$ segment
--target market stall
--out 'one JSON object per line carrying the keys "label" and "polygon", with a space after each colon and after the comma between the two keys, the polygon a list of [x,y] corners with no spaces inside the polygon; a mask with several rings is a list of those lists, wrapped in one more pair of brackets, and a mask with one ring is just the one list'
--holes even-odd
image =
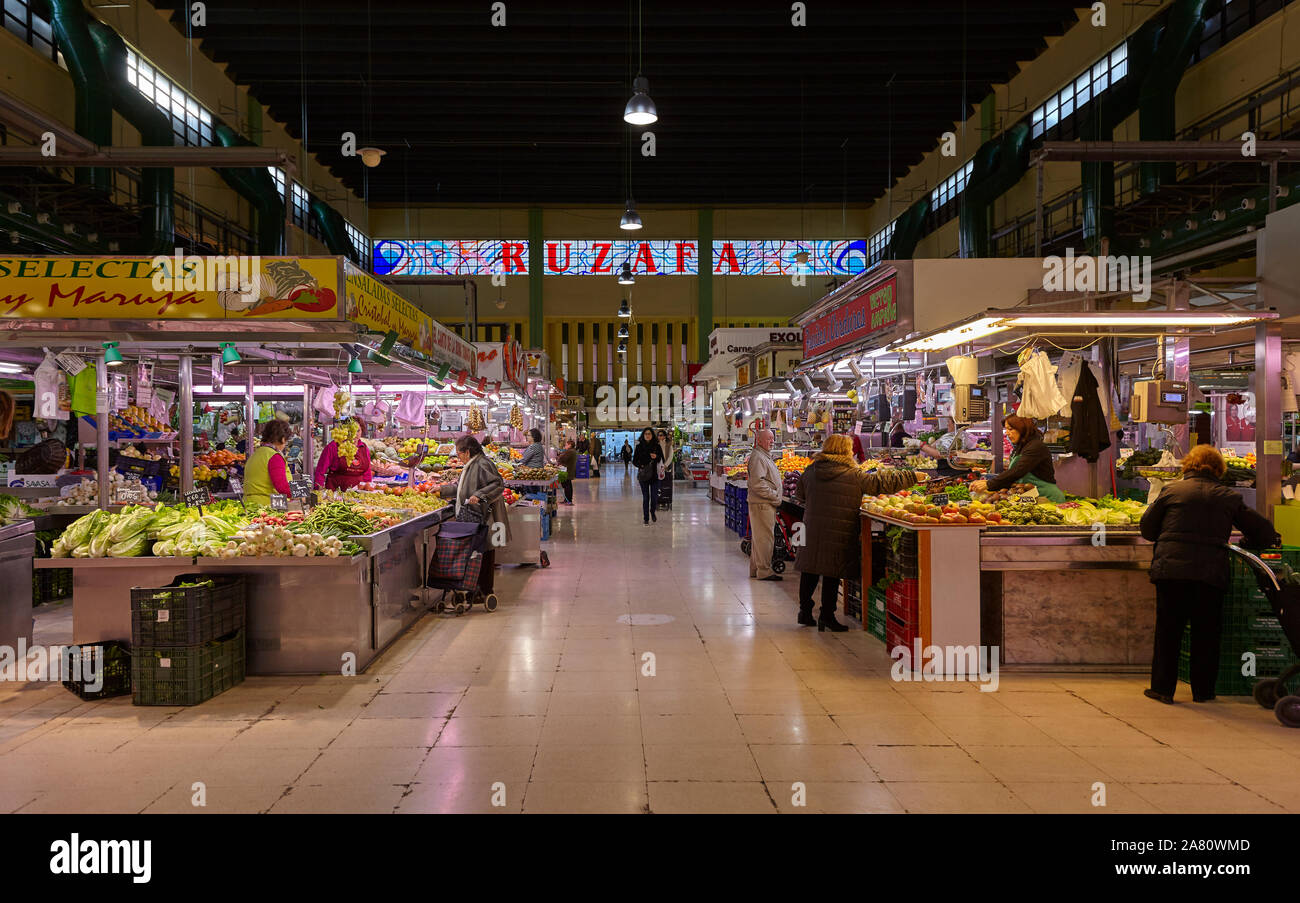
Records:
{"label": "market stall", "polygon": [[[21,375],[49,364],[61,389],[43,415],[68,416],[57,402],[61,394],[93,424],[93,481],[68,471],[42,480],[44,497],[24,500],[57,514],[61,545],[33,567],[72,572],[74,642],[83,643],[131,637],[130,588],[165,585],[181,574],[236,571],[249,580],[248,665],[252,673],[335,671],[348,662],[361,669],[429,608],[425,574],[440,522],[450,513],[437,491],[457,477],[458,467],[446,465],[451,448],[402,448],[402,424],[423,436],[438,405],[470,398],[487,408],[499,402],[475,380],[476,351],[383,286],[334,258],[261,258],[261,271],[228,291],[220,281],[203,283],[204,257],[186,261],[199,285],[157,287],[167,272],[144,258],[32,258],[11,269],[0,290],[28,302],[9,306],[0,322],[8,340],[1,358]],[[236,456],[214,458],[195,443],[194,422],[232,399],[251,455],[248,425],[297,411],[300,427],[289,495],[271,495],[271,510],[244,509],[239,497]],[[376,481],[341,492],[311,493],[312,448],[329,442],[331,429],[341,448],[372,441],[392,453],[376,456]],[[218,486],[201,467],[225,466]],[[174,450],[178,462],[140,449]],[[212,498],[218,488],[235,489],[224,502]],[[267,535],[281,530],[278,547]]]}
{"label": "market stall", "polygon": [[[1135,529],[1146,499],[1125,498],[1114,478],[1118,438],[1188,432],[1189,394],[1185,375],[1190,344],[1257,344],[1257,385],[1280,381],[1278,358],[1270,352],[1276,314],[1240,302],[1228,310],[1188,310],[1185,288],[1174,280],[1155,286],[1168,303],[1161,309],[1133,309],[1130,298],[1114,294],[1060,299],[1044,293],[1025,306],[968,310],[952,321],[895,326],[905,318],[901,273],[891,264],[878,267],[801,317],[810,352],[799,369],[813,381],[813,396],[840,382],[857,388],[860,415],[896,423],[900,413],[870,410],[905,406],[904,421],[918,429],[927,414],[948,421],[952,469],[900,498],[863,500],[863,568],[868,591],[864,625],[893,648],[904,646],[915,669],[923,667],[916,651],[930,646],[998,648],[1001,664],[1141,668],[1149,661],[1155,596],[1146,574],[1152,552]],[[1003,418],[1014,411],[1035,420],[1054,459],[1056,502],[1026,484],[1007,494],[971,495],[964,470],[1001,472],[1006,464]],[[1143,378],[1133,375],[1115,392],[1126,348],[1155,345],[1159,364]],[[905,467],[922,464],[916,453],[883,452]],[[917,260],[911,287],[916,312],[924,267]],[[1266,438],[1273,427],[1261,424],[1256,433],[1263,455]],[[1102,423],[1095,431],[1079,424]]]}

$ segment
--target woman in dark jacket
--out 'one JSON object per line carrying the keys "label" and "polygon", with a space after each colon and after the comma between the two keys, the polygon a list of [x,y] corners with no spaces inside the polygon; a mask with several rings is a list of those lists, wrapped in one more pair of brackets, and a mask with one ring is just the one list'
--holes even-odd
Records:
{"label": "woman in dark jacket", "polygon": [[996,476],[971,483],[970,489],[997,491],[1021,482],[1029,483],[1039,490],[1039,496],[1055,502],[1065,502],[1065,496],[1056,485],[1054,469],[1051,455],[1032,419],[1011,415],[1004,420],[1005,432],[1015,448],[1006,469]]}
{"label": "woman in dark jacket", "polygon": [[631,462],[637,469],[637,478],[643,494],[643,521],[647,525],[652,521],[657,521],[656,513],[659,486],[658,467],[664,460],[664,452],[652,429],[646,428],[638,440]]}
{"label": "woman in dark jacket", "polygon": [[[802,475],[796,489],[796,500],[804,506],[804,544],[798,549],[795,566],[801,572],[799,592],[800,608],[798,623],[803,626],[818,626],[819,630],[844,631],[849,628],[834,618],[840,580],[858,578],[861,559],[860,512],[862,495],[898,492],[916,483],[915,472],[884,468],[871,473],[861,470],[852,456],[852,442],[846,435],[834,434],[826,439],[822,450]],[[818,619],[812,619],[813,595],[820,577],[822,581],[821,606]]]}
{"label": "woman in dark jacket", "polygon": [[1157,592],[1157,612],[1150,688],[1144,695],[1171,705],[1176,686],[1181,642],[1186,624],[1191,621],[1190,679],[1194,701],[1203,702],[1215,699],[1215,681],[1219,664],[1222,600],[1229,581],[1228,540],[1234,527],[1243,532],[1243,544],[1259,549],[1281,542],[1271,522],[1244,504],[1242,496],[1218,482],[1227,468],[1222,456],[1212,445],[1198,445],[1182,461],[1184,479],[1166,486],[1144,514],[1140,524],[1142,537],[1155,544],[1149,576]]}
{"label": "woman in dark jacket", "polygon": [[[485,596],[493,593],[496,543],[500,538],[508,545],[511,535],[508,515],[504,499],[504,483],[497,466],[486,455],[481,445],[473,436],[465,435],[455,441],[456,454],[463,467],[457,483],[442,486],[439,490],[440,497],[455,499],[455,510],[458,515],[466,507],[476,508],[491,531],[489,544],[482,554],[479,581],[479,587]],[[503,525],[498,533],[497,523]]]}

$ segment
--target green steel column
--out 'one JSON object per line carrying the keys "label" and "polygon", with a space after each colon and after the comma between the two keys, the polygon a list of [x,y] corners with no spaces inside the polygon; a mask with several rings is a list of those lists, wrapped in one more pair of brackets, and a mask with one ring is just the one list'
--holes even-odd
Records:
{"label": "green steel column", "polygon": [[698,362],[706,362],[709,357],[709,334],[712,330],[713,313],[712,268],[713,212],[712,208],[701,208],[698,213],[698,291],[697,318]]}
{"label": "green steel column", "polygon": [[543,348],[544,334],[543,303],[544,243],[543,212],[541,208],[529,208],[529,348]]}
{"label": "green steel column", "polygon": [[980,138],[982,144],[994,136],[996,125],[996,95],[991,93],[984,98],[980,108],[981,119]]}

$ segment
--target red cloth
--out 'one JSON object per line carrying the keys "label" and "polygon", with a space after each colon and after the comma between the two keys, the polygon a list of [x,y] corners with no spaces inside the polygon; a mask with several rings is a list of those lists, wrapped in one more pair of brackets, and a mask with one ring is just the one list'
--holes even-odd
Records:
{"label": "red cloth", "polygon": [[287,464],[282,454],[275,453],[268,462],[268,470],[269,478],[275,491],[282,495],[288,496],[292,495],[288,477]]}
{"label": "red cloth", "polygon": [[854,433],[852,436],[853,454],[858,463],[863,463],[866,459],[865,451],[859,434]]}
{"label": "red cloth", "polygon": [[340,489],[350,489],[362,482],[367,482],[373,479],[368,448],[363,442],[358,441],[358,453],[351,467],[340,457],[337,441],[331,441],[322,453],[314,475],[315,488]]}

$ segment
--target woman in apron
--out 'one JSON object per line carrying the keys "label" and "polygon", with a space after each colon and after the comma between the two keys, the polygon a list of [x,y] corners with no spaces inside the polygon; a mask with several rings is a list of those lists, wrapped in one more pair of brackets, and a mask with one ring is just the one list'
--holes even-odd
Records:
{"label": "woman in apron", "polygon": [[996,491],[1007,488],[1017,483],[1028,483],[1038,490],[1040,497],[1056,502],[1065,502],[1065,495],[1056,485],[1051,453],[1046,446],[1033,420],[1012,414],[1005,419],[1004,428],[1007,436],[1013,444],[1013,453],[1005,470],[997,476],[971,483],[970,489]]}

